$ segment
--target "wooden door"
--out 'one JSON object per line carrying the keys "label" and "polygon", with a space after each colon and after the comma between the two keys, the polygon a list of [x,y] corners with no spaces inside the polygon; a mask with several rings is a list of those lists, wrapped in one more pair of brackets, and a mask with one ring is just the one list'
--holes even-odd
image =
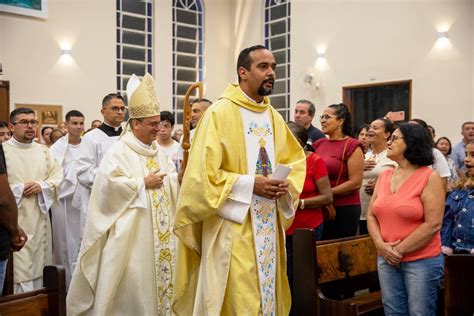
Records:
{"label": "wooden door", "polygon": [[405,111],[405,121],[408,121],[411,117],[412,80],[404,80],[402,81],[386,82],[349,86],[343,87],[343,102],[347,104],[352,114],[353,125],[356,131],[360,125],[366,123],[370,124],[374,120],[378,118],[384,117],[387,112]]}
{"label": "wooden door", "polygon": [[8,122],[9,118],[10,109],[9,102],[9,82],[7,81],[1,81],[0,79],[0,120],[7,122]]}

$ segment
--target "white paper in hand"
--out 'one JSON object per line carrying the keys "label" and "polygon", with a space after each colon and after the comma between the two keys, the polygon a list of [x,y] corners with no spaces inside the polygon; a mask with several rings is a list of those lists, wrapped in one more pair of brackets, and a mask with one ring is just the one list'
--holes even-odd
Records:
{"label": "white paper in hand", "polygon": [[275,170],[271,176],[271,179],[276,180],[283,180],[287,179],[288,176],[292,169],[291,167],[280,164],[278,164]]}

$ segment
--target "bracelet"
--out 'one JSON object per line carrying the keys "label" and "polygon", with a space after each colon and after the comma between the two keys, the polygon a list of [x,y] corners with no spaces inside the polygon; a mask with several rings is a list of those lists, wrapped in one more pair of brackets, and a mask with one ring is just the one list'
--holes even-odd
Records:
{"label": "bracelet", "polygon": [[300,199],[300,209],[304,209],[305,207],[305,203],[304,199]]}

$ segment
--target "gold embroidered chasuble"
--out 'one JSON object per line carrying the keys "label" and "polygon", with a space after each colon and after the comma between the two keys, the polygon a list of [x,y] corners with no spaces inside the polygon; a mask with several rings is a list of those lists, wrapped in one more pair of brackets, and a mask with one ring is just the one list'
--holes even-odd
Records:
{"label": "gold embroidered chasuble", "polygon": [[229,85],[221,98],[207,110],[198,125],[191,149],[190,157],[181,188],[175,223],[175,233],[180,240],[178,248],[177,278],[175,284],[175,302],[172,309],[179,315],[254,315],[263,314],[251,216],[248,212],[241,224],[226,220],[217,214],[228,199],[232,200],[232,189],[239,177],[248,173],[246,144],[240,107],[256,112],[269,111],[269,123],[273,129],[274,153],[274,163],[287,165],[293,168],[288,178],[290,195],[280,198],[276,205],[276,266],[275,283],[276,315],[285,315],[289,313],[291,301],[286,272],[286,261],[284,239],[284,231],[292,222],[297,199],[303,186],[306,165],[304,152],[280,115],[270,105],[267,97],[261,106],[245,98],[238,85]]}
{"label": "gold embroidered chasuble", "polygon": [[[174,165],[157,147],[155,141],[149,149],[139,142],[129,130],[107,152],[99,168],[92,191],[83,240],[67,299],[68,315],[171,315],[171,308],[175,270],[176,247],[172,228],[174,221],[174,213],[178,190],[177,176]],[[159,189],[144,189],[144,178],[150,171],[167,172],[163,187]]]}

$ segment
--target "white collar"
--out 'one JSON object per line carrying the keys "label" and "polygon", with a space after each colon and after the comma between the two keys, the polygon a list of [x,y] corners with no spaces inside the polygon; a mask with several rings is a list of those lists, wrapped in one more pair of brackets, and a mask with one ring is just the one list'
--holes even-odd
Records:
{"label": "white collar", "polygon": [[153,142],[150,144],[149,145],[144,143],[141,141],[132,133],[132,135],[140,146],[144,149],[148,150],[152,149],[152,146]]}
{"label": "white collar", "polygon": [[29,143],[23,143],[16,140],[13,136],[6,142],[17,147],[24,148],[30,148],[34,146],[36,144],[32,141]]}
{"label": "white collar", "polygon": [[118,132],[121,127],[121,123],[118,127],[114,127],[108,124],[104,121],[103,124],[113,129],[114,129],[114,131]]}
{"label": "white collar", "polygon": [[242,92],[245,98],[246,98],[250,101],[252,102],[260,105],[263,104],[264,101],[262,97],[262,101],[261,102],[257,102],[250,97],[241,89]]}

